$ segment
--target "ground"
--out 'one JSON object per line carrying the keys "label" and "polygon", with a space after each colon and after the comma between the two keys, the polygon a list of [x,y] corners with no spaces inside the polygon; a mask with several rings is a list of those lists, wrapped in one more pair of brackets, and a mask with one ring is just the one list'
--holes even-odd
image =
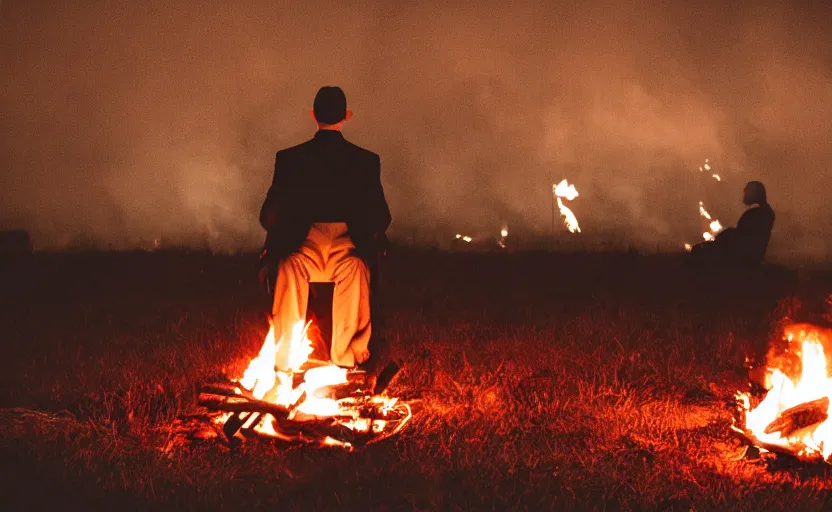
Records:
{"label": "ground", "polygon": [[400,435],[352,453],[258,441],[231,450],[219,442],[171,443],[176,419],[199,413],[194,394],[200,383],[224,375],[236,375],[258,351],[267,328],[264,303],[256,284],[255,255],[217,256],[201,253],[43,254],[5,269],[2,295],[3,357],[0,361],[0,423],[3,475],[0,494],[5,510],[104,508],[165,510],[240,509],[457,509],[818,510],[830,507],[831,472],[823,466],[776,466],[738,458],[742,450],[729,433],[734,390],[747,388],[746,359],[759,360],[783,318],[812,315],[812,305],[832,289],[832,273],[774,267],[741,275],[712,275],[687,269],[680,258],[631,254],[455,254],[398,249],[386,262],[383,285],[388,353],[404,366],[390,392],[417,400],[415,419]]}

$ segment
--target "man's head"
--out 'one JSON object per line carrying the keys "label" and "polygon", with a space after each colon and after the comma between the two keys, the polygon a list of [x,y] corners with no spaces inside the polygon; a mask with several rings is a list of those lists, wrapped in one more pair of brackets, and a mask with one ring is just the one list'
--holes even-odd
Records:
{"label": "man's head", "polygon": [[352,111],[347,108],[345,95],[342,89],[336,86],[325,86],[320,88],[315,97],[312,110],[310,114],[313,119],[321,130],[340,130],[344,121],[349,120],[352,116]]}
{"label": "man's head", "polygon": [[767,200],[765,186],[760,182],[756,181],[752,181],[747,183],[744,189],[743,204],[747,205],[760,204],[766,204]]}

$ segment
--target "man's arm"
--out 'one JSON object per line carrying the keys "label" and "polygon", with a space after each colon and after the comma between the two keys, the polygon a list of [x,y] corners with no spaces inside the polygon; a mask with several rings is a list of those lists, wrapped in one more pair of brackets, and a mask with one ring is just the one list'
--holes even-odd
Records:
{"label": "man's arm", "polygon": [[259,219],[261,226],[267,231],[273,228],[277,223],[280,218],[282,197],[285,193],[286,181],[286,172],[282,161],[281,152],[276,153],[273,179],[272,184],[269,189],[265,200],[261,208]]}
{"label": "man's arm", "polygon": [[377,155],[373,155],[373,164],[372,179],[369,206],[371,207],[369,220],[373,230],[374,235],[380,237],[384,235],[392,220],[390,211],[384,195],[384,192],[380,177],[380,157]]}

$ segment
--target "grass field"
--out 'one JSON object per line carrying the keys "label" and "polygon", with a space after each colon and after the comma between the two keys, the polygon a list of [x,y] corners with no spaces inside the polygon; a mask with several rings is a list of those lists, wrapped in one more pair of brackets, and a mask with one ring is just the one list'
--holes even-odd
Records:
{"label": "grass field", "polygon": [[453,254],[399,250],[388,260],[384,275],[385,331],[390,355],[404,366],[390,392],[420,399],[414,419],[400,435],[352,453],[258,441],[230,450],[217,441],[169,446],[175,419],[197,413],[195,390],[205,379],[237,374],[258,351],[267,327],[252,256],[214,256],[198,253],[36,255],[32,261],[3,275],[0,423],[3,474],[0,495],[4,510],[65,509],[274,509],[426,510],[453,509],[820,510],[832,506],[832,472],[823,467],[772,467],[757,461],[735,460],[742,448],[729,436],[732,394],[747,385],[746,358],[760,358],[783,317],[810,318],[823,295],[832,291],[832,273],[772,269],[750,274],[716,276],[692,272],[678,258],[629,254]]}

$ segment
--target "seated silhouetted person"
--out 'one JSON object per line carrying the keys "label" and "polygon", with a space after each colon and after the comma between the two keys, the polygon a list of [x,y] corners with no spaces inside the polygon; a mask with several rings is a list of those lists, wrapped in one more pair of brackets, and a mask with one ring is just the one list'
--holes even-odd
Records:
{"label": "seated silhouetted person", "polygon": [[775,213],[767,201],[765,186],[761,183],[753,180],[747,184],[744,190],[743,204],[751,207],[740,218],[735,228],[729,228],[719,233],[713,241],[701,243],[694,246],[691,252],[691,258],[697,265],[736,268],[748,268],[757,266],[761,264],[765,256],[775,218]]}
{"label": "seated silhouetted person", "polygon": [[[341,88],[329,86],[319,89],[314,101],[312,115],[318,129],[312,140],[277,152],[273,181],[261,210],[260,223],[267,231],[265,254],[267,259],[275,262],[277,272],[274,283],[273,324],[276,341],[289,338],[295,325],[306,318],[310,282],[333,282],[331,361],[340,366],[349,367],[366,362],[369,356],[368,344],[371,336],[370,295],[370,262],[378,251],[391,218],[380,179],[380,160],[378,155],[346,140],[341,132],[342,125],[353,115],[346,107],[346,98]],[[288,343],[281,343],[276,359],[277,366],[284,371],[288,360]]]}

